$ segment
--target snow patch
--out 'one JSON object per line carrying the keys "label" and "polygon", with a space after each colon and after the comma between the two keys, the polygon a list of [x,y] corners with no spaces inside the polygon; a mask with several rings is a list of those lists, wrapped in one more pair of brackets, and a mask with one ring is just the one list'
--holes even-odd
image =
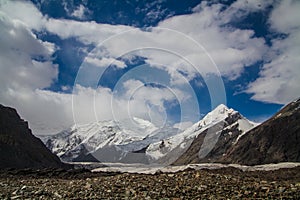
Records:
{"label": "snow patch", "polygon": [[234,143],[235,145],[239,140],[242,136],[243,136],[250,130],[258,125],[258,123],[255,123],[248,120],[243,119],[239,119],[237,123],[239,124],[239,130],[243,132],[239,135]]}
{"label": "snow patch", "polygon": [[153,165],[153,166],[138,164],[133,164],[111,163],[101,163],[105,165],[105,167],[103,167],[97,168],[92,170],[92,172],[114,172],[131,173],[150,174],[154,174],[157,172],[173,173],[177,172],[182,171],[189,168],[197,170],[204,169],[218,169],[222,168],[233,167],[239,169],[240,169],[246,172],[249,171],[264,171],[277,170],[283,168],[292,168],[300,166],[300,163],[287,162],[283,162],[285,163],[269,164],[252,166],[248,166],[236,164],[231,164],[209,163],[193,164],[178,166],[161,166]]}

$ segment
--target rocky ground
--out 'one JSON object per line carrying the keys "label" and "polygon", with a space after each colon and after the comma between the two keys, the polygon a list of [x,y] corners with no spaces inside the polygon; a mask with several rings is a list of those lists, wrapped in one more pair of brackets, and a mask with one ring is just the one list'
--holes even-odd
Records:
{"label": "rocky ground", "polygon": [[86,170],[65,171],[63,170],[42,170],[38,171],[26,170],[12,170],[0,171],[0,199],[174,199],[247,199],[260,198],[277,199],[281,198],[286,199],[300,199],[300,167],[290,169],[282,169],[274,171],[262,171],[246,172],[233,168],[228,168],[213,170],[189,170],[173,173],[157,173],[153,175],[141,174],[117,173],[92,173]]}

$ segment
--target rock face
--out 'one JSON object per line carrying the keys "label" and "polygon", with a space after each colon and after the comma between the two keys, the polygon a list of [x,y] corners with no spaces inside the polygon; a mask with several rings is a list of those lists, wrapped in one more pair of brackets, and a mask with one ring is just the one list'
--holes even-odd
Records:
{"label": "rock face", "polygon": [[0,168],[68,168],[69,166],[62,163],[59,158],[48,150],[41,140],[32,135],[31,131],[28,127],[28,123],[20,118],[15,109],[7,107],[0,105]]}
{"label": "rock face", "polygon": [[226,155],[219,160],[220,162],[229,163],[235,163],[247,165],[252,165],[283,162],[300,162],[300,99],[289,104],[282,109],[271,118],[265,122],[251,130],[244,136],[231,148],[227,150]]}

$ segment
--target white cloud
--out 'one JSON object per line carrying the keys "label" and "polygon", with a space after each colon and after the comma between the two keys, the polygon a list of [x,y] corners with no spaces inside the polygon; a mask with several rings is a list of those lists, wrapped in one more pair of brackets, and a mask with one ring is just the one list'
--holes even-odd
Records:
{"label": "white cloud", "polygon": [[[203,63],[198,70],[204,75],[207,73],[215,73],[210,59],[202,49],[196,44],[191,44],[193,39],[206,49],[216,63],[221,73],[231,79],[237,78],[243,70],[244,66],[250,65],[261,59],[266,50],[263,39],[253,37],[253,31],[222,27],[235,14],[239,12],[239,10],[249,8],[249,12],[265,7],[266,3],[259,7],[251,1],[246,5],[239,1],[222,11],[223,6],[220,4],[209,5],[204,2],[194,9],[195,13],[189,15],[185,15],[172,17],[159,23],[158,27],[171,29],[176,31],[180,31],[180,33],[154,28],[147,32],[127,26],[119,25],[99,24],[95,22],[80,22],[71,20],[55,19],[49,19],[45,20],[42,16],[36,17],[42,22],[44,22],[44,27],[50,32],[59,35],[62,39],[73,37],[87,44],[105,42],[103,45],[114,59],[118,56],[122,55],[137,48],[143,48],[154,47],[158,51],[148,51],[144,56],[148,59],[149,63],[158,63],[169,67],[168,71],[173,74],[176,63],[180,62],[179,58],[174,59],[174,55],[162,55],[158,48],[165,49],[179,54],[184,57],[189,57],[193,63]],[[194,78],[196,70],[185,66],[183,70],[188,70],[189,78]],[[109,42],[104,41],[113,35]],[[120,38],[116,34],[122,34]],[[186,36],[180,35],[182,32]]]}
{"label": "white cloud", "polygon": [[82,5],[81,5],[77,7],[78,8],[74,10],[71,14],[71,16],[73,16],[79,19],[84,19],[86,18],[85,13],[89,12],[89,10],[85,7]]}
{"label": "white cloud", "polygon": [[299,20],[300,15],[299,10],[300,2],[296,0],[287,0],[280,2],[280,3],[272,12],[269,20],[271,25],[271,28],[277,31],[277,32],[286,33],[291,33],[299,29],[300,24],[298,18]]}
{"label": "white cloud", "polygon": [[17,109],[18,113],[24,118],[29,121],[29,125],[32,130],[34,134],[43,134],[56,133],[61,130],[68,128],[73,124],[72,110],[71,95],[67,94],[63,94],[39,89],[34,90],[19,88],[20,89],[11,90],[11,89],[6,92],[1,89],[1,102],[8,106],[11,106]]}
{"label": "white cloud", "polygon": [[[0,86],[1,90],[21,88],[28,88],[32,89],[48,87],[57,76],[58,71],[57,69],[57,65],[52,64],[51,60],[51,56],[54,51],[55,46],[52,44],[38,40],[32,32],[20,21],[9,18],[1,13],[0,14],[0,28],[1,26],[0,35],[1,42],[0,51],[0,58],[1,62],[0,67],[1,72],[0,77]],[[34,60],[36,58],[43,58],[43,61]]]}
{"label": "white cloud", "polygon": [[66,85],[62,86],[61,87],[62,91],[67,91],[71,89],[69,86],[64,86]]}
{"label": "white cloud", "polygon": [[93,12],[86,7],[87,3],[86,1],[82,1],[80,5],[78,6],[74,5],[75,2],[67,0],[62,0],[61,4],[62,4],[66,13],[69,17],[74,17],[81,20],[84,20],[87,19],[91,14]]}
{"label": "white cloud", "polygon": [[[53,117],[53,113],[50,112],[54,107],[60,109],[56,106],[55,99],[41,101],[40,89],[42,89],[50,86],[53,81],[57,78],[58,70],[57,65],[53,64],[51,57],[56,48],[54,44],[48,42],[44,42],[36,38],[30,29],[40,29],[41,25],[40,22],[34,17],[38,18],[42,16],[32,5],[26,2],[15,1],[16,5],[12,6],[10,2],[1,2],[0,7],[0,39],[1,43],[0,48],[0,100],[3,104],[16,107],[23,117],[30,121],[31,125],[35,127],[32,123],[37,124],[43,123],[45,124],[51,120],[57,120]],[[5,12],[10,12],[10,16]]]}
{"label": "white cloud", "polygon": [[[172,17],[159,23],[158,27],[153,28],[147,31],[124,26],[117,26],[98,24],[91,22],[80,22],[56,20],[50,20],[47,26],[50,31],[57,34],[63,38],[70,37],[75,37],[86,43],[105,41],[101,45],[108,51],[110,56],[114,58],[139,49],[143,49],[143,51],[136,51],[135,54],[145,57],[147,62],[153,65],[156,63],[162,66],[173,76],[174,82],[181,83],[176,79],[178,76],[176,72],[182,71],[186,73],[188,78],[192,79],[200,73],[204,76],[209,73],[218,73],[219,69],[220,73],[230,79],[235,79],[239,77],[245,66],[250,66],[258,61],[262,60],[264,55],[268,49],[263,38],[255,38],[253,30],[242,30],[235,28],[224,26],[234,13],[238,12],[236,8],[229,13],[231,7],[222,11],[222,6],[218,4],[210,6],[203,2],[193,14]],[[219,68],[216,69],[211,60],[212,58]],[[193,66],[185,62],[187,61],[195,65]],[[104,40],[113,35],[108,41]],[[65,29],[60,28],[65,26]]]}
{"label": "white cloud", "polygon": [[[81,22],[73,20],[58,19],[48,18],[47,16],[43,16],[41,12],[29,1],[0,1],[0,10],[7,16],[13,19],[18,20],[30,29],[34,29],[40,31],[45,29],[51,33],[57,34],[60,37],[64,39],[72,37],[78,38],[81,41],[89,44],[93,43],[97,44],[102,41],[113,35],[130,29],[131,27],[120,25],[99,24],[93,21],[85,22]],[[85,10],[83,6],[79,6],[77,14],[81,14],[79,12],[81,9]]]}
{"label": "white cloud", "polygon": [[[149,120],[157,125],[162,126],[164,121],[165,113],[162,115],[165,110],[161,100],[169,100],[176,97],[175,96],[164,90],[148,87],[143,87],[129,98],[126,96],[113,96],[112,91],[107,88],[99,88],[95,89],[83,87],[78,85],[74,89],[74,94],[66,94],[43,90],[20,89],[8,90],[5,94],[3,90],[0,97],[2,102],[6,105],[16,107],[21,116],[29,120],[30,127],[35,134],[47,134],[56,133],[61,130],[66,129],[75,123],[78,124],[82,124],[107,120],[119,120],[132,119],[133,117],[137,117]],[[149,109],[150,104],[158,109]]]}
{"label": "white cloud", "polygon": [[69,38],[72,37],[77,38],[82,42],[86,44],[90,44],[93,43],[97,45],[98,44],[102,42],[106,39],[116,34],[118,34],[128,30],[132,28],[131,27],[120,25],[99,24],[93,21],[85,22],[81,22],[72,20],[56,19],[52,19],[52,18],[47,20],[47,21],[44,25],[47,30],[51,33],[56,34],[63,39]]}
{"label": "white cloud", "polygon": [[227,9],[223,12],[223,21],[226,22],[234,21],[238,20],[238,21],[245,17],[251,13],[262,11],[263,11],[268,7],[275,4],[276,2],[273,0],[263,0],[265,1],[259,0],[237,0]]}
{"label": "white cloud", "polygon": [[122,121],[136,117],[145,119],[150,121],[158,126],[163,126],[166,119],[166,109],[164,105],[164,101],[170,101],[176,99],[176,96],[172,92],[165,88],[158,88],[144,85],[141,81],[135,80],[128,80],[123,83],[123,94],[115,94],[109,89],[100,87],[96,89],[82,87],[78,85],[74,94],[73,95],[73,110],[76,123],[87,123],[95,121],[111,120]]}
{"label": "white cloud", "polygon": [[250,84],[246,92],[253,94],[252,98],[259,101],[270,102],[274,103],[285,104],[300,96],[300,70],[299,66],[300,60],[299,56],[300,54],[300,24],[298,19],[300,18],[300,2],[288,0],[286,1],[281,1],[279,5],[272,12],[269,20],[271,27],[271,29],[279,33],[287,34],[286,38],[281,38],[273,39],[270,56],[270,61],[264,65],[259,78]]}
{"label": "white cloud", "polygon": [[158,106],[162,109],[164,108],[164,104],[163,106],[164,101],[170,101],[174,99],[175,99],[175,95],[170,91],[166,88],[160,88],[148,86],[144,86],[143,82],[136,80],[129,80],[124,83],[124,87],[126,91],[126,92],[125,96],[129,99],[133,99],[145,102],[148,102],[154,105]]}
{"label": "white cloud", "polygon": [[86,62],[93,65],[97,67],[106,67],[104,68],[111,66],[109,65],[113,65],[119,68],[125,68],[126,66],[127,65],[123,62],[110,57],[111,58],[102,57],[101,59],[94,57],[88,56],[85,58],[85,62]]}
{"label": "white cloud", "polygon": [[[160,23],[158,27],[174,29],[186,34],[186,38],[173,32],[170,36],[170,31],[164,31],[160,29],[154,28],[150,31],[146,32],[127,26],[119,25],[99,24],[95,22],[80,22],[72,20],[56,19],[46,19],[31,3],[24,3],[25,7],[28,12],[19,12],[20,14],[15,17],[21,20],[25,18],[25,24],[32,28],[44,28],[48,31],[57,35],[64,39],[74,37],[87,44],[93,43],[97,45],[112,36],[123,33],[125,31],[134,30],[125,34],[118,40],[118,38],[111,38],[114,43],[110,42],[103,45],[108,48],[111,57],[120,56],[120,52],[127,52],[140,47],[153,47],[166,49],[177,53],[185,57],[193,57],[192,62],[200,63],[204,63],[199,69],[204,75],[208,72],[214,72],[211,61],[207,56],[204,51],[199,52],[199,47],[192,45],[187,37],[190,37],[196,41],[206,49],[218,66],[222,74],[232,79],[237,78],[243,70],[244,65],[250,65],[261,59],[266,50],[263,39],[253,37],[253,32],[249,30],[243,30],[220,27],[226,23],[241,9],[251,7],[250,11],[257,9],[262,9],[266,3],[259,7],[250,2],[248,7],[238,1],[230,7],[221,12],[222,5],[218,4],[210,5],[203,3],[199,5],[193,14],[180,16],[172,17]],[[161,57],[160,52],[153,52],[145,55],[151,63],[155,62],[175,68],[178,61],[178,57],[174,60],[174,55]],[[26,13],[34,13],[36,23],[32,23]],[[11,12],[6,7],[12,8],[15,3],[7,3],[5,10],[9,13]],[[167,69],[171,74],[175,74],[173,69]],[[189,73],[196,73],[194,69],[189,69]],[[191,75],[188,77],[192,78],[195,76]],[[185,66],[183,70],[187,70]],[[18,4],[23,4],[19,1]]]}
{"label": "white cloud", "polygon": [[[211,57],[217,65],[222,75],[232,79],[239,77],[245,66],[250,66],[258,61],[263,59],[263,56],[267,49],[267,47],[264,43],[264,39],[254,37],[254,32],[251,30],[243,30],[226,26],[223,26],[226,21],[224,21],[224,15],[230,7],[221,12],[222,5],[216,4],[208,6],[203,2],[198,9],[198,12],[192,14],[173,17],[166,20],[160,23],[158,27],[164,27],[172,29],[179,30],[195,40],[207,50]],[[204,56],[198,53],[197,54],[189,53],[188,57],[193,57],[193,63],[205,63],[198,70],[205,73],[207,73],[211,67],[211,61],[206,58],[205,62]]]}
{"label": "white cloud", "polygon": [[33,29],[37,30],[41,30],[46,20],[41,13],[31,2],[25,1],[12,1],[4,0],[0,2],[0,10],[10,17],[10,18],[19,20],[21,24],[21,21],[25,25]]}

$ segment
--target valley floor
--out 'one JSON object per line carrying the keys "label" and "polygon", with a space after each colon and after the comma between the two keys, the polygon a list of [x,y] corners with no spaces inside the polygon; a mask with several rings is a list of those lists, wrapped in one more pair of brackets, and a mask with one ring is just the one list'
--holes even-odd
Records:
{"label": "valley floor", "polygon": [[42,170],[38,171],[26,170],[12,170],[0,171],[0,199],[102,199],[196,199],[245,199],[262,198],[277,199],[281,198],[286,199],[300,199],[300,166],[292,168],[264,171],[260,170],[252,171],[243,171],[239,169],[231,167],[215,169],[186,169],[183,171],[173,172],[158,172],[154,174],[121,173],[119,172],[101,172],[93,173],[82,169],[70,171],[58,170]]}

